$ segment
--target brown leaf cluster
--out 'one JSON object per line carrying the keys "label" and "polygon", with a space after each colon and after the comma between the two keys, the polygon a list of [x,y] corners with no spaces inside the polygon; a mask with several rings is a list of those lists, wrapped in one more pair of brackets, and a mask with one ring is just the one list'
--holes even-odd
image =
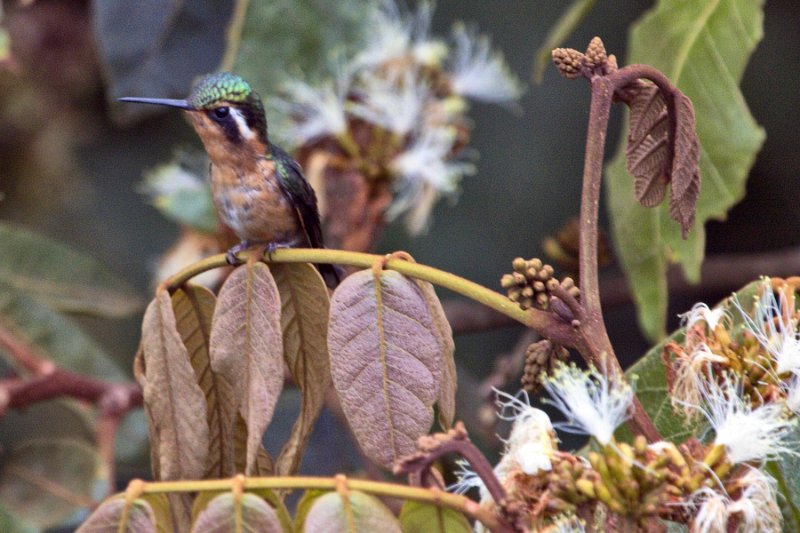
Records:
{"label": "brown leaf cluster", "polygon": [[[700,190],[699,143],[695,128],[695,118],[693,106],[688,97],[674,87],[668,96],[654,84],[638,81],[625,88],[630,110],[630,128],[626,151],[628,171],[635,177],[635,196],[644,207],[653,207],[661,203],[664,197],[667,184],[671,184],[670,207],[670,216],[680,224],[684,238],[695,220],[696,205]],[[669,112],[667,98],[671,99],[673,110],[672,117]]]}
{"label": "brown leaf cluster", "polygon": [[[216,295],[201,286],[184,285],[171,295],[162,288],[148,307],[143,324],[141,349],[136,359],[135,374],[144,391],[144,402],[150,428],[154,476],[162,480],[224,478],[240,472],[246,475],[292,475],[297,471],[306,445],[332,380],[349,423],[366,455],[388,469],[397,459],[414,450],[416,439],[428,432],[433,421],[433,405],[438,403],[440,426],[450,429],[455,413],[456,371],[452,331],[432,286],[391,271],[364,271],[347,278],[334,293],[332,303],[319,272],[309,264],[268,265],[251,260],[233,271]],[[261,445],[263,436],[272,418],[285,378],[285,367],[301,391],[301,411],[279,456],[274,461]],[[190,513],[191,500],[172,502],[182,510],[175,519],[185,523]]]}

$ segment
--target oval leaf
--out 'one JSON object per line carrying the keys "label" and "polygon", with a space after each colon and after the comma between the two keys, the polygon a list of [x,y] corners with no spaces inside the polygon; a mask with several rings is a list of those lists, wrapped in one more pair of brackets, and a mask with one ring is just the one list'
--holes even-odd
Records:
{"label": "oval leaf", "polygon": [[[254,473],[263,435],[272,417],[274,408],[283,385],[283,345],[281,332],[279,292],[268,267],[261,262],[251,262],[234,270],[221,288],[214,313],[210,341],[210,352],[212,369],[233,386],[235,404],[242,415],[247,427],[247,441],[245,474]],[[236,412],[225,412],[225,419],[235,423]]]}
{"label": "oval leaf", "polygon": [[301,390],[301,407],[300,414],[292,429],[291,435],[279,455],[275,466],[277,475],[292,475],[297,471],[305,446],[315,422],[323,406],[326,392],[331,382],[327,342],[327,329],[330,302],[325,284],[316,268],[309,264],[273,264],[271,268],[280,293],[281,305],[281,321],[284,349],[284,358],[295,382]]}
{"label": "oval leaf", "polygon": [[411,280],[394,271],[382,271],[377,285],[372,271],[366,270],[347,277],[333,294],[328,339],[333,380],[345,414],[362,449],[373,461],[389,469],[396,459],[414,451],[417,438],[429,430],[433,417],[432,406],[439,394],[442,372],[442,356],[438,329],[421,288]]}
{"label": "oval leaf", "polygon": [[0,506],[24,517],[25,521],[42,529],[62,525],[78,511],[94,505],[96,487],[107,487],[108,473],[96,450],[84,443],[68,439],[37,439],[19,444],[4,459],[0,476]]}
{"label": "oval leaf", "polygon": [[247,531],[270,533],[283,533],[281,524],[274,510],[262,499],[255,495],[246,493],[237,498],[232,493],[226,493],[215,497],[199,515],[192,528],[192,533],[236,533]]}
{"label": "oval leaf", "polygon": [[131,505],[127,506],[124,498],[119,496],[103,502],[77,530],[76,533],[156,533],[155,514],[146,501],[139,499],[134,500]]}
{"label": "oval leaf", "polygon": [[193,285],[187,285],[176,291],[171,298],[178,331],[186,348],[199,385],[204,394],[207,408],[207,419],[209,430],[209,444],[208,463],[205,477],[216,478],[228,477],[234,475],[233,460],[233,450],[232,421],[224,419],[227,413],[236,412],[236,405],[232,387],[225,379],[215,373],[211,368],[209,353],[211,327],[216,298],[207,288]]}
{"label": "oval leaf", "polygon": [[127,316],[141,309],[143,303],[129,284],[91,257],[54,240],[19,227],[5,223],[0,223],[0,280],[5,283],[60,311],[89,313],[115,317]]}
{"label": "oval leaf", "polygon": [[161,289],[148,307],[143,320],[142,331],[142,348],[146,379],[143,391],[144,400],[157,437],[160,480],[199,479],[205,474],[209,444],[209,432],[204,394],[198,385],[189,359],[189,355],[178,331],[169,294]]}
{"label": "oval leaf", "polygon": [[461,513],[452,509],[406,500],[398,517],[404,533],[471,533],[473,530],[467,518]]}
{"label": "oval leaf", "polygon": [[384,533],[401,533],[402,529],[397,519],[388,508],[375,497],[357,491],[353,491],[345,495],[334,492],[330,492],[315,499],[305,518],[302,530],[310,533],[324,531],[330,533],[373,533],[377,531]]}

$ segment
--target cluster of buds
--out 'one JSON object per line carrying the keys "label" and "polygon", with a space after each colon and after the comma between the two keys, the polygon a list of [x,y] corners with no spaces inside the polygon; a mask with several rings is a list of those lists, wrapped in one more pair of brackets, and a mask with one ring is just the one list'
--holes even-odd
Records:
{"label": "cluster of buds", "polygon": [[569,351],[564,347],[553,343],[547,339],[543,339],[534,343],[530,344],[526,351],[523,375],[521,379],[522,388],[527,391],[532,392],[538,392],[542,385],[542,379],[552,374],[558,366],[566,362],[569,356]]}
{"label": "cluster of buds", "polygon": [[559,286],[575,298],[579,297],[580,291],[572,278],[567,277],[560,281],[554,277],[554,270],[552,266],[544,263],[538,258],[528,260],[518,257],[513,260],[512,264],[513,272],[505,275],[501,278],[501,286],[507,290],[509,299],[518,303],[524,311],[533,307],[545,310],[549,308],[551,293],[555,287]]}
{"label": "cluster of buds", "polygon": [[598,37],[594,37],[590,42],[585,53],[569,48],[557,48],[552,51],[553,62],[561,74],[568,79],[573,79],[583,76],[589,78],[593,75],[605,75],[618,69],[616,56],[607,54],[602,40]]}

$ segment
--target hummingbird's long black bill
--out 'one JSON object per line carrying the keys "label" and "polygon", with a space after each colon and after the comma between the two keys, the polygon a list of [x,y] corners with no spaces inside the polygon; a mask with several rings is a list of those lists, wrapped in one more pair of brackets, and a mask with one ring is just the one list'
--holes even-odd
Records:
{"label": "hummingbird's long black bill", "polygon": [[147,98],[137,97],[125,97],[117,99],[118,101],[125,102],[160,105],[188,110],[195,110],[195,108],[189,104],[187,100],[175,99]]}

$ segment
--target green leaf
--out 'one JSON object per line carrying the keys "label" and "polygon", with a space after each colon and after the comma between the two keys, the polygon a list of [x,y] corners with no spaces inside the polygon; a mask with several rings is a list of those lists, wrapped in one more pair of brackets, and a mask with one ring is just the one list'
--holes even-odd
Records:
{"label": "green leaf", "polygon": [[407,500],[403,505],[399,518],[403,533],[423,533],[427,532],[438,533],[472,533],[472,528],[466,517],[461,513],[452,509]]}
{"label": "green leaf", "polygon": [[652,65],[666,74],[674,84],[692,100],[696,111],[697,131],[701,146],[700,166],[702,182],[697,208],[697,222],[686,240],[681,239],[680,227],[670,219],[667,203],[651,209],[640,206],[634,200],[634,180],[625,169],[625,150],[627,131],[622,135],[617,155],[607,168],[608,190],[613,235],[620,261],[631,286],[638,308],[639,324],[651,340],[663,336],[667,305],[666,269],[668,260],[680,263],[688,280],[697,283],[705,247],[705,222],[710,219],[723,219],[728,209],[743,197],[746,177],[766,136],[751,115],[738,86],[750,56],[762,35],[763,1],[739,0],[722,0],[714,2],[662,0],[632,27],[627,63],[643,63]]}
{"label": "green leaf", "polygon": [[115,317],[130,315],[140,309],[143,303],[131,286],[94,259],[59,242],[17,226],[0,222],[0,281],[5,283],[60,311],[86,313]]}
{"label": "green leaf", "polygon": [[0,472],[0,505],[14,514],[25,518],[26,522],[41,529],[65,524],[80,510],[93,505],[102,491],[108,487],[108,472],[95,449],[82,442],[69,439],[35,439],[20,444],[12,449],[3,462]]}
{"label": "green leaf", "polygon": [[[96,342],[82,332],[78,326],[69,319],[4,282],[0,281],[0,329],[6,330],[15,340],[31,347],[41,356],[46,357],[63,368],[92,377],[117,381],[124,381],[126,376],[99,346]],[[7,357],[1,349],[0,355]],[[17,368],[23,373],[25,369]]]}
{"label": "green leaf", "polygon": [[592,9],[597,0],[574,0],[571,4],[562,14],[549,31],[544,42],[536,51],[533,73],[533,80],[535,84],[541,84],[545,69],[552,62],[551,53],[553,49],[562,45],[574,31]]}

